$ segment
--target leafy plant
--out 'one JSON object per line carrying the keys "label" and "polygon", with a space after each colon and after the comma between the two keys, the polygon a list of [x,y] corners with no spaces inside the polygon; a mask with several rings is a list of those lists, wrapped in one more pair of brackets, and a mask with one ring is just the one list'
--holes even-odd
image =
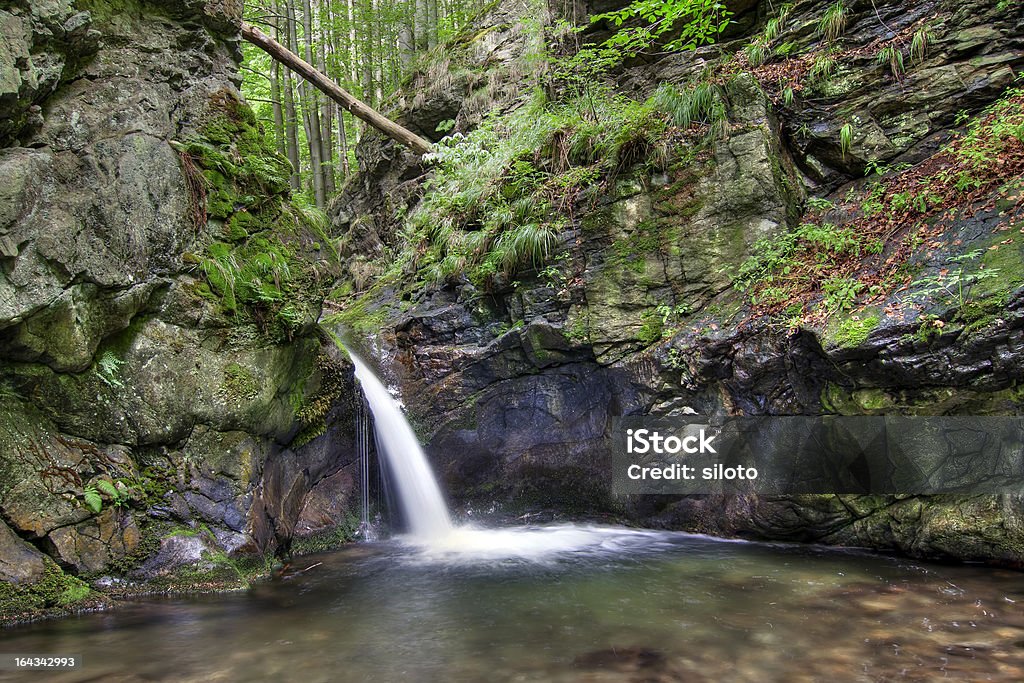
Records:
{"label": "leafy plant", "polygon": [[84,501],[86,505],[93,513],[98,514],[101,512],[103,503],[102,497],[96,487],[91,484],[87,484],[83,490]]}
{"label": "leafy plant", "polygon": [[875,59],[879,65],[887,65],[894,78],[899,79],[904,71],[904,57],[902,51],[894,45],[890,45],[881,49]]}
{"label": "leafy plant", "polygon": [[794,90],[791,86],[788,86],[783,89],[782,93],[784,105],[788,107],[792,105],[795,99],[795,95]]}
{"label": "leafy plant", "polygon": [[912,164],[903,162],[897,163],[889,163],[876,159],[867,162],[865,169],[865,176],[878,175],[883,176],[892,173],[899,173],[912,168]]}
{"label": "leafy plant", "polygon": [[122,507],[128,504],[130,497],[130,490],[123,481],[113,482],[106,479],[98,479],[94,483],[86,484],[83,488],[83,500],[85,504],[93,513],[98,514],[102,511],[105,499],[116,507]]}
{"label": "leafy plant", "polygon": [[124,483],[119,481],[115,483],[104,479],[99,479],[96,484],[96,488],[108,497],[112,504],[116,507],[122,507],[126,505],[129,499],[130,495],[127,487]]}
{"label": "leafy plant", "polygon": [[813,82],[819,83],[828,80],[836,71],[838,64],[836,58],[829,53],[822,53],[815,56],[808,74],[809,79]]}
{"label": "leafy plant", "polygon": [[663,304],[656,307],[656,311],[661,317],[662,325],[668,325],[669,322],[686,315],[689,311],[689,307],[685,304],[680,304],[673,306],[667,304]]}
{"label": "leafy plant", "polygon": [[854,134],[854,128],[852,123],[848,122],[840,128],[840,146],[841,152],[844,158],[852,149]]}
{"label": "leafy plant", "polygon": [[699,82],[691,87],[680,89],[673,85],[667,83],[660,85],[653,95],[650,101],[654,108],[669,115],[675,125],[686,130],[696,123],[708,125],[713,128],[725,119],[724,95],[718,85],[706,82]]}
{"label": "leafy plant", "polygon": [[931,42],[932,37],[928,26],[923,26],[913,33],[910,50],[910,56],[913,61],[920,62],[924,60]]}
{"label": "leafy plant", "polygon": [[768,47],[758,39],[744,47],[744,52],[751,67],[755,68],[762,65],[766,60],[769,53]]}
{"label": "leafy plant", "polygon": [[923,278],[916,283],[920,287],[916,292],[916,296],[927,297],[941,296],[956,307],[961,313],[971,301],[971,291],[977,283],[998,277],[1000,273],[999,268],[987,268],[983,266],[974,272],[966,272],[967,265],[981,257],[983,253],[979,248],[961,255],[949,258],[947,262],[952,265],[957,266],[956,270],[944,269],[937,274]]}
{"label": "leafy plant", "polygon": [[826,309],[832,312],[839,312],[851,309],[858,295],[864,288],[864,284],[851,278],[831,278],[822,282],[822,289],[824,296],[824,302]]}
{"label": "leafy plant", "polygon": [[817,32],[821,35],[824,40],[831,42],[836,40],[841,36],[845,29],[847,20],[847,9],[843,1],[839,0],[828,7],[819,20],[817,24]]}
{"label": "leafy plant", "polygon": [[125,385],[117,378],[121,367],[126,363],[111,350],[105,350],[96,361],[96,371],[98,378],[111,388],[121,388]]}
{"label": "leafy plant", "polygon": [[776,46],[773,50],[774,54],[780,57],[789,57],[796,52],[797,46],[795,42],[785,42]]}
{"label": "leafy plant", "polygon": [[[678,36],[665,45],[665,49],[670,51],[694,49],[704,44],[712,43],[730,22],[731,13],[720,0],[634,0],[628,7],[592,16],[592,22],[607,21],[620,29],[600,46],[604,53],[610,52],[618,56],[631,57],[650,48],[655,42],[681,24]],[[622,26],[634,20],[639,20],[641,25]]]}
{"label": "leafy plant", "polygon": [[817,197],[810,197],[807,201],[808,208],[815,211],[822,212],[828,211],[835,208],[835,204],[831,201],[825,198]]}

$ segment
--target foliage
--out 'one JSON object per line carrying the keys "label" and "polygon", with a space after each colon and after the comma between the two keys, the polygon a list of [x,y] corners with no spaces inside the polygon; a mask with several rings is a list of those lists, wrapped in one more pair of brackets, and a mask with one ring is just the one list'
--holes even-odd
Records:
{"label": "foliage", "polygon": [[83,502],[94,514],[99,514],[102,510],[105,501],[116,507],[123,507],[127,506],[131,498],[130,486],[123,480],[112,481],[107,479],[98,479],[92,483],[86,484],[83,488]]}
{"label": "foliage", "polygon": [[888,45],[880,50],[876,58],[877,63],[881,65],[887,65],[894,78],[899,79],[904,71],[904,57],[901,49],[895,45]]}
{"label": "foliage", "polygon": [[977,283],[999,277],[1001,271],[997,268],[985,268],[983,264],[972,272],[966,270],[969,263],[980,259],[982,251],[977,249],[948,259],[949,264],[956,267],[956,271],[945,268],[935,274],[922,278],[915,282],[914,296],[929,299],[941,298],[955,306],[958,312],[964,312],[972,302],[972,290]]}
{"label": "foliage", "polygon": [[0,581],[0,614],[7,618],[30,617],[35,616],[37,611],[52,608],[71,608],[90,597],[92,592],[88,585],[80,579],[65,573],[47,556],[44,560],[44,568],[42,578],[34,584],[20,584]]}
{"label": "foliage", "polygon": [[768,47],[762,42],[755,40],[749,44],[744,48],[744,52],[751,67],[755,68],[763,64],[766,60],[769,53]]}
{"label": "foliage", "polygon": [[818,34],[826,41],[832,42],[838,39],[842,34],[846,26],[848,11],[843,0],[839,0],[827,8],[820,18],[816,26]]}
{"label": "foliage", "polygon": [[928,26],[923,26],[915,31],[912,37],[910,52],[911,60],[918,62],[923,61],[926,55],[932,40],[932,36]]}
{"label": "foliage", "polygon": [[[367,104],[379,108],[392,99],[396,91],[416,73],[427,68],[440,47],[447,53],[464,47],[475,38],[466,32],[474,17],[495,4],[453,0],[428,6],[417,0],[392,0],[388,2],[321,0],[310,2],[275,3],[270,0],[251,0],[245,3],[245,18],[304,58],[335,82]],[[244,60],[242,88],[264,128],[271,133],[274,145],[283,152],[292,144],[300,167],[296,169],[297,190],[312,203],[323,202],[338,188],[346,173],[356,167],[355,143],[365,130],[354,117],[330,104],[320,92],[308,86],[293,72],[275,65],[268,55],[249,43],[241,43]],[[320,140],[318,153],[324,157],[318,169],[309,142]],[[326,183],[323,196],[318,196],[315,186],[319,176]],[[305,10],[307,6],[310,12],[307,32]],[[288,106],[293,105],[293,115],[288,114]],[[345,144],[338,140],[344,131]]]}
{"label": "foliage", "polygon": [[836,58],[829,52],[825,52],[815,55],[808,76],[811,81],[819,83],[826,81],[834,74],[838,66]]}
{"label": "foliage", "polygon": [[679,35],[663,46],[668,51],[691,50],[705,44],[712,43],[728,25],[731,15],[724,3],[716,0],[635,0],[625,8],[592,16],[592,22],[607,21],[620,29],[602,45],[600,54],[611,53],[620,57],[632,57],[649,48],[679,26]]}
{"label": "foliage", "polygon": [[857,297],[864,288],[864,284],[851,278],[829,278],[822,283],[822,290],[824,294],[824,302],[827,312],[839,312],[848,310],[852,308]]}
{"label": "foliage", "polygon": [[840,148],[844,157],[851,151],[854,137],[854,128],[852,123],[848,122],[840,128]]}
{"label": "foliage", "polygon": [[96,362],[96,376],[105,384],[111,388],[121,388],[124,386],[118,377],[119,372],[125,361],[119,359],[114,351],[110,350],[105,350],[99,357]]}
{"label": "foliage", "polygon": [[735,283],[739,288],[743,289],[773,281],[777,278],[789,276],[795,269],[795,261],[806,259],[814,263],[818,272],[846,257],[859,255],[865,247],[865,240],[849,227],[839,227],[830,223],[823,224],[803,223],[794,231],[778,237],[761,240],[754,246],[754,255],[741,265]]}
{"label": "foliage", "polygon": [[240,324],[252,322],[273,341],[290,338],[310,317],[339,258],[327,233],[327,216],[300,196],[292,198],[288,183],[288,162],[276,151],[258,126],[251,110],[230,93],[223,90],[213,96],[199,135],[177,146],[201,172],[207,191],[206,213],[212,223],[222,225],[221,238],[208,244],[203,255],[186,254],[205,281],[196,285],[195,294],[216,301],[221,312]]}
{"label": "foliage", "polygon": [[102,498],[95,486],[89,484],[84,487],[84,493],[83,495],[86,506],[96,514],[100,514],[102,507]]}
{"label": "foliage", "polygon": [[719,86],[699,82],[686,89],[664,84],[647,100],[640,103],[595,85],[555,103],[536,95],[509,116],[491,116],[467,136],[457,132],[437,143],[435,152],[424,158],[435,167],[423,200],[406,222],[404,238],[408,250],[400,261],[426,281],[441,282],[467,275],[472,282],[485,286],[521,271],[537,271],[556,250],[558,235],[567,228],[564,216],[575,203],[591,198],[599,184],[641,160],[658,169],[666,166],[672,145],[688,136],[718,135],[724,134],[725,106]]}
{"label": "foliage", "polygon": [[[929,159],[913,168],[876,162],[868,164],[868,173],[879,178],[846,196],[850,214],[843,225],[803,223],[794,231],[757,243],[753,256],[741,266],[733,284],[747,293],[755,304],[770,312],[780,311],[787,305],[810,302],[820,296],[824,302],[820,315],[848,309],[861,295],[873,299],[886,295],[898,286],[912,284],[908,263],[925,242],[934,240],[963,210],[974,211],[980,202],[991,202],[994,194],[1016,198],[1017,191],[1005,179],[1024,174],[1024,88],[1012,87],[996,102],[970,122],[963,133]],[[964,264],[977,258],[978,254],[973,251],[953,259],[948,267],[915,283],[919,298],[951,302],[965,323],[976,301],[979,282],[1000,282],[1005,275],[997,265],[968,270]],[[816,211],[830,210],[830,203],[822,201],[808,206]],[[983,255],[997,254],[1002,244],[993,244]],[[991,283],[985,287],[987,297],[994,287]],[[934,323],[929,323],[928,334],[934,334]]]}

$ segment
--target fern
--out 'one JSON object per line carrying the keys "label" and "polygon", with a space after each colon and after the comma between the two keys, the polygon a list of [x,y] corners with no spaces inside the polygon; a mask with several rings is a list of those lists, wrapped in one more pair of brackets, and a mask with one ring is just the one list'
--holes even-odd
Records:
{"label": "fern", "polygon": [[815,57],[809,72],[810,81],[819,82],[824,81],[831,77],[835,72],[837,67],[837,60],[829,54],[820,54]]}
{"label": "fern", "polygon": [[112,350],[104,351],[96,362],[96,371],[98,378],[111,388],[121,388],[124,386],[117,376],[122,365],[124,365],[124,361],[120,360]]}
{"label": "fern", "polygon": [[84,501],[86,505],[93,513],[98,514],[102,511],[102,498],[96,488],[91,484],[85,486],[83,492]]}
{"label": "fern", "polygon": [[827,9],[817,23],[817,32],[821,35],[824,40],[831,42],[836,40],[841,36],[845,29],[847,20],[847,9],[842,0],[839,0]]}
{"label": "fern", "polygon": [[927,53],[932,38],[929,30],[927,26],[923,26],[916,31],[913,35],[910,50],[910,54],[912,61],[919,62],[923,61]]}
{"label": "fern", "polygon": [[854,129],[852,123],[845,123],[840,130],[840,145],[842,154],[844,159],[851,150],[852,148],[854,133]]}
{"label": "fern", "polygon": [[904,71],[904,58],[901,50],[895,46],[891,45],[881,49],[876,58],[877,63],[881,65],[888,65],[892,74],[898,80]]}

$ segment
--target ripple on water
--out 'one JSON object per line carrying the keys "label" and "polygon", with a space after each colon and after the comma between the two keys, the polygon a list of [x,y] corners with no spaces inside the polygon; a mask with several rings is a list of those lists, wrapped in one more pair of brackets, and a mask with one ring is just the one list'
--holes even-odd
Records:
{"label": "ripple on water", "polygon": [[[409,539],[360,545],[305,560],[309,569],[280,582],[263,584],[246,593],[194,599],[152,600],[103,614],[35,625],[5,633],[4,651],[84,653],[86,669],[45,678],[49,681],[300,681],[304,683],[360,681],[543,681],[547,682],[708,681],[1013,681],[1024,681],[1024,574],[979,568],[928,566],[858,553],[753,543],[730,543],[685,534],[595,526],[554,525],[492,530],[461,528],[443,542],[426,546]],[[43,680],[0,672],[0,681]]]}

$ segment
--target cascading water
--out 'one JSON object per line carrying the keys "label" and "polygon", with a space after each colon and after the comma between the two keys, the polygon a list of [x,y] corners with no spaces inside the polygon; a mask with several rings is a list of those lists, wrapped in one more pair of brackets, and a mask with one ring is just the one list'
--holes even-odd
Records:
{"label": "cascading water", "polygon": [[355,374],[362,386],[365,397],[374,418],[374,426],[381,454],[385,458],[404,515],[413,537],[422,540],[437,539],[451,534],[453,527],[439,487],[416,437],[398,405],[386,388],[362,359],[350,351],[349,355],[355,367]]}
{"label": "cascading water", "polygon": [[370,427],[371,419],[369,410],[361,396],[356,413],[355,432],[355,441],[356,453],[360,469],[360,498],[361,508],[360,523],[357,535],[364,540],[376,540],[376,531],[370,517]]}
{"label": "cascading water", "polygon": [[[545,562],[570,554],[574,556],[603,556],[625,552],[657,551],[669,546],[665,533],[612,527],[566,524],[526,527],[482,528],[471,525],[453,526],[440,489],[418,440],[405,418],[399,405],[367,364],[346,347],[373,418],[378,454],[387,465],[387,473],[411,532],[401,540],[421,551],[406,557],[411,562],[471,563],[512,561]],[[368,472],[363,468],[362,477],[368,481]]]}

